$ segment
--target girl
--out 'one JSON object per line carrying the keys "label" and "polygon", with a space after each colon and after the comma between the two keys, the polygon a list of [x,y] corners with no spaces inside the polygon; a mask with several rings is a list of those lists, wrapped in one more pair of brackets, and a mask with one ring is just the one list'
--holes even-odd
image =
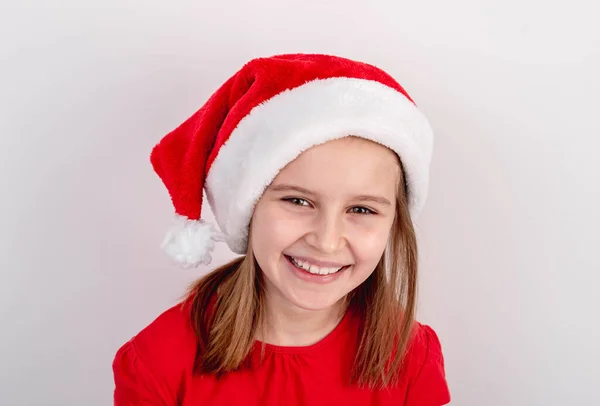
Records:
{"label": "girl", "polygon": [[[163,248],[184,267],[210,263],[215,242],[223,241],[241,257],[198,280],[181,303],[167,311],[118,350],[113,365],[115,384],[114,405],[204,405],[384,405],[439,406],[450,402],[440,343],[433,329],[414,321],[417,274],[417,249],[413,221],[423,207],[427,193],[432,134],[429,125],[404,89],[390,76],[374,66],[334,56],[294,54],[252,60],[219,88],[203,107],[163,139],[153,150],[150,161],[171,195],[176,213],[176,223],[165,239]],[[201,218],[203,188],[220,227],[220,233]]]}

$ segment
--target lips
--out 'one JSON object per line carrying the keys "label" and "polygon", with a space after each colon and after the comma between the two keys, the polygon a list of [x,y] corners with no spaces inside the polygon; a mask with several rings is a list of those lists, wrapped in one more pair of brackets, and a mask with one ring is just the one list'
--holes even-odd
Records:
{"label": "lips", "polygon": [[350,266],[337,263],[319,261],[285,255],[289,262],[296,267],[304,271],[313,275],[324,276],[332,275]]}

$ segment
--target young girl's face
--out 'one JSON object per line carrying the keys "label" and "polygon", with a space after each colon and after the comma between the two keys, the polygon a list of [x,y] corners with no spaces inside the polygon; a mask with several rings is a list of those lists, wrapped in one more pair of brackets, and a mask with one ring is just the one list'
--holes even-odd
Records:
{"label": "young girl's face", "polygon": [[391,150],[369,141],[353,137],[347,137],[314,147],[306,151],[282,170],[265,192],[255,207],[250,232],[253,253],[263,273],[268,299],[284,305],[291,305],[308,310],[321,310],[332,306],[367,279],[378,263],[387,244],[395,213],[396,195],[400,172],[397,157]]}

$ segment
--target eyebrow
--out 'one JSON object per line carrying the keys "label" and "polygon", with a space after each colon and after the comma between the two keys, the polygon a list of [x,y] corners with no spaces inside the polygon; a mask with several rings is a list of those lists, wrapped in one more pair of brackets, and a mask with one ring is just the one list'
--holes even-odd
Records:
{"label": "eyebrow", "polygon": [[[304,188],[297,186],[289,184],[274,184],[267,188],[274,192],[296,192],[304,194],[310,196],[316,196],[316,193]],[[377,203],[383,205],[392,205],[390,201],[384,197],[380,196],[363,194],[361,195],[353,196],[351,200],[366,202],[370,202]]]}

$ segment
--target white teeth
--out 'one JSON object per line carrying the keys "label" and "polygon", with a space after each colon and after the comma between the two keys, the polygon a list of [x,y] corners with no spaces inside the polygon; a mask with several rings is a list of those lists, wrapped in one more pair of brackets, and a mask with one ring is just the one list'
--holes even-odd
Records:
{"label": "white teeth", "polygon": [[305,261],[300,260],[293,257],[289,257],[293,260],[292,261],[296,266],[305,270],[312,274],[325,275],[332,274],[340,270],[342,268],[337,268],[319,267],[315,265],[309,263]]}

